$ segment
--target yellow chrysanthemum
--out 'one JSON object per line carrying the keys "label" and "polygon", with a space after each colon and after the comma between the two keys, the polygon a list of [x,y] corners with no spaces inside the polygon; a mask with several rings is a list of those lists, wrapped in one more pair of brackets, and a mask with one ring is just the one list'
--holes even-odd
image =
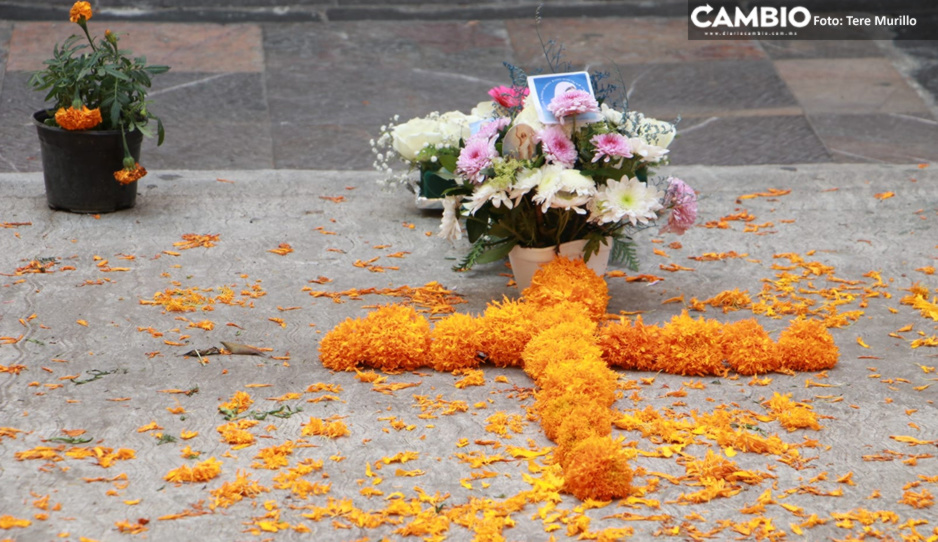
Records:
{"label": "yellow chrysanthemum", "polygon": [[787,329],[782,331],[778,340],[778,344],[782,368],[798,371],[819,371],[833,368],[837,363],[839,356],[839,350],[829,332],[821,321],[801,319],[792,321]]}
{"label": "yellow chrysanthemum", "polygon": [[103,119],[99,108],[90,109],[83,104],[79,110],[71,106],[67,108],[62,107],[57,110],[55,114],[55,120],[59,127],[69,131],[88,130],[100,125]]}
{"label": "yellow chrysanthemum", "polygon": [[740,374],[747,375],[763,374],[777,370],[781,364],[777,346],[762,326],[754,319],[748,319],[723,326],[721,341],[724,356],[727,362],[733,370]]}
{"label": "yellow chrysanthemum", "polygon": [[454,313],[437,322],[431,332],[430,363],[433,368],[438,371],[450,372],[456,370],[477,368],[480,361],[478,355],[481,349],[481,340],[478,321],[469,315],[461,313]]}
{"label": "yellow chrysanthemum", "polygon": [[695,320],[688,315],[687,311],[683,311],[681,315],[675,316],[661,328],[659,342],[660,348],[657,363],[658,368],[669,373],[693,376],[722,375],[726,373],[726,369],[723,365],[723,352],[719,342],[722,326],[716,320],[706,320],[701,317]]}
{"label": "yellow chrysanthemum", "polygon": [[656,361],[660,347],[661,328],[653,325],[645,325],[640,314],[634,322],[617,322],[601,327],[599,343],[604,353],[604,358],[609,365],[623,368],[627,370],[650,371],[657,370]]}
{"label": "yellow chrysanthemum", "polygon": [[563,465],[564,489],[581,500],[591,499],[601,501],[607,501],[628,496],[633,474],[627,455],[618,444],[609,437],[594,436],[585,439],[577,444],[568,454]]}
{"label": "yellow chrysanthemum", "polygon": [[531,285],[522,292],[523,297],[527,303],[543,308],[565,301],[582,303],[586,307],[591,318],[597,321],[604,316],[609,300],[608,287],[604,279],[588,268],[582,259],[569,259],[559,256],[551,262],[538,269],[532,278]]}
{"label": "yellow chrysanthemum", "polygon": [[580,321],[575,315],[572,320],[554,325],[548,329],[537,334],[525,347],[522,354],[525,372],[536,382],[547,366],[560,360],[576,360],[582,357],[598,358],[602,357],[602,349],[596,344],[595,323],[585,318]]}
{"label": "yellow chrysanthemum", "polygon": [[509,366],[520,366],[522,362],[522,354],[523,350],[533,335],[529,320],[535,308],[519,300],[511,300],[505,297],[502,302],[490,302],[482,317],[478,319],[482,350],[489,361],[500,367]]}
{"label": "yellow chrysanthemum", "polygon": [[69,18],[72,23],[79,23],[83,20],[88,21],[93,15],[91,4],[86,1],[76,1],[70,10]]}
{"label": "yellow chrysanthemum", "polygon": [[138,180],[147,175],[147,170],[138,163],[136,163],[133,169],[122,169],[114,172],[114,177],[121,185],[126,185]]}

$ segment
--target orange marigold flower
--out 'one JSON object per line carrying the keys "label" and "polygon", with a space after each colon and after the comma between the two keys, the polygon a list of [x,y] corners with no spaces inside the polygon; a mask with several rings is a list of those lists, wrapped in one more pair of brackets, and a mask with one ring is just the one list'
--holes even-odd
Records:
{"label": "orange marigold flower", "polygon": [[365,325],[363,320],[348,318],[327,333],[320,342],[319,348],[320,360],[326,368],[337,371],[352,371],[365,360],[366,344],[364,338]]}
{"label": "orange marigold flower", "polygon": [[807,428],[815,430],[819,430],[822,428],[817,421],[817,415],[812,409],[810,405],[795,402],[791,400],[791,394],[781,395],[775,392],[772,398],[768,400],[765,404],[773,416],[778,420],[780,424],[790,432],[798,429]]}
{"label": "orange marigold flower", "polygon": [[518,300],[511,300],[505,297],[502,302],[490,302],[482,316],[478,321],[482,350],[491,362],[500,367],[522,365],[522,353],[529,340],[533,337],[533,331],[530,324],[530,316],[537,308]]}
{"label": "orange marigold flower", "polygon": [[539,376],[537,383],[540,388],[536,393],[536,397],[543,398],[571,393],[578,394],[583,402],[590,402],[598,408],[609,408],[615,401],[615,394],[617,387],[618,374],[607,366],[597,354],[591,357],[585,356],[548,364]]}
{"label": "orange marigold flower", "polygon": [[661,328],[653,325],[645,325],[640,314],[634,322],[617,322],[602,327],[600,331],[599,343],[604,352],[603,357],[608,364],[628,370],[649,371],[657,370],[656,362],[660,345]]}
{"label": "orange marigold flower", "polygon": [[777,370],[781,366],[781,361],[776,344],[757,320],[753,318],[724,325],[721,340],[724,358],[733,370],[740,374],[747,375],[763,374]]}
{"label": "orange marigold flower", "polygon": [[574,320],[557,324],[539,333],[529,341],[522,353],[525,372],[537,382],[540,376],[547,367],[553,363],[563,360],[577,360],[584,357],[601,358],[603,353],[601,348],[596,344],[595,324],[584,317],[581,322],[574,316]]}
{"label": "orange marigold flower", "polygon": [[721,324],[714,320],[692,319],[685,310],[662,327],[660,334],[657,367],[669,373],[696,376],[721,375],[726,373],[726,369],[723,365],[723,352],[720,344]]}
{"label": "orange marigold flower", "polygon": [[236,391],[233,395],[230,400],[219,405],[219,411],[230,411],[235,414],[239,414],[245,411],[253,404],[253,400],[249,394],[243,391]]}
{"label": "orange marigold flower", "polygon": [[208,506],[213,510],[219,507],[226,508],[246,497],[251,499],[263,492],[269,491],[269,489],[261,485],[255,480],[250,480],[245,471],[237,471],[236,480],[232,482],[226,482],[220,487],[210,491],[211,494],[214,498],[214,502]]}
{"label": "orange marigold flower", "polygon": [[918,509],[931,507],[935,501],[934,495],[926,489],[924,489],[920,492],[915,492],[910,489],[903,492],[903,498],[899,500],[899,503],[908,505]]}
{"label": "orange marigold flower", "polygon": [[121,184],[125,185],[134,182],[147,175],[148,171],[138,163],[135,163],[134,169],[122,169],[114,172],[114,178]]}
{"label": "orange marigold flower", "polygon": [[557,435],[554,440],[557,444],[553,452],[553,463],[562,465],[566,463],[568,455],[576,446],[580,442],[591,437],[608,437],[612,431],[613,411],[607,408],[577,408],[564,415],[559,421],[559,425],[556,430]]}
{"label": "orange marigold flower", "polygon": [[604,316],[609,300],[608,287],[604,279],[588,268],[582,259],[570,259],[560,256],[536,271],[529,286],[522,293],[526,302],[539,307],[547,307],[563,301],[568,301],[582,303],[587,309],[591,318],[598,320]]}
{"label": "orange marigold flower", "polygon": [[581,421],[582,425],[591,427],[593,434],[607,435],[611,433],[611,427],[613,416],[611,409],[598,406],[584,400],[581,396],[574,392],[559,394],[541,394],[537,392],[536,397],[535,410],[540,418],[542,427],[547,437],[556,442],[561,438],[564,422],[569,419],[577,419]]}
{"label": "orange marigold flower", "polygon": [[569,452],[563,465],[564,489],[581,500],[591,499],[605,501],[628,496],[633,474],[626,454],[619,445],[609,437],[594,436],[582,440]]}
{"label": "orange marigold flower", "polygon": [[481,349],[481,339],[478,328],[478,321],[469,315],[461,313],[454,313],[437,322],[431,332],[430,363],[433,368],[438,371],[450,372],[456,370],[477,368],[480,361],[478,355]]}
{"label": "orange marigold flower", "polygon": [[101,124],[103,119],[99,108],[90,109],[83,104],[79,110],[73,107],[64,108],[64,107],[58,109],[55,114],[55,120],[59,127],[65,130],[74,131],[91,129]]}
{"label": "orange marigold flower", "polygon": [[350,435],[350,431],[347,426],[343,421],[339,420],[326,419],[311,417],[309,421],[302,428],[302,436],[324,436],[333,439]]}
{"label": "orange marigold flower", "polygon": [[428,364],[431,341],[429,322],[412,307],[390,304],[369,313],[364,320],[347,320],[329,332],[319,344],[320,359],[326,367],[336,370],[354,370],[359,363],[389,371],[404,371],[413,370]]}
{"label": "orange marigold flower", "polygon": [[178,483],[187,482],[187,483],[204,482],[212,479],[218,476],[221,471],[221,463],[216,458],[212,457],[204,461],[197,463],[193,468],[187,465],[183,465],[176,469],[171,470],[164,478],[166,481]]}
{"label": "orange marigold flower", "polygon": [[580,302],[572,301],[561,301],[545,307],[537,307],[533,310],[528,311],[529,323],[533,338],[541,332],[562,323],[576,323],[591,332],[595,332],[597,324],[591,317],[586,306]]}
{"label": "orange marigold flower", "polygon": [[69,16],[69,20],[74,23],[79,23],[85,20],[91,19],[93,14],[91,4],[86,1],[76,1],[70,10]]}
{"label": "orange marigold flower", "polygon": [[791,322],[788,328],[781,332],[778,341],[782,368],[798,371],[819,371],[833,368],[837,363],[839,356],[839,350],[829,332],[822,322],[816,320],[798,319]]}

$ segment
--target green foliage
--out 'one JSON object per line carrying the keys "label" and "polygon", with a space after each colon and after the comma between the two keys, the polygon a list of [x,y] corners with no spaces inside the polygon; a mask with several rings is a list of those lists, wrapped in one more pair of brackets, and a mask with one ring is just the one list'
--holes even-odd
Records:
{"label": "green foliage", "polygon": [[[84,32],[85,39],[78,35],[72,35],[61,44],[54,47],[52,58],[44,62],[46,67],[30,76],[29,84],[35,91],[46,92],[45,101],[53,103],[52,111],[62,108],[86,106],[90,109],[100,108],[102,116],[102,122],[99,128],[103,130],[139,131],[148,137],[153,135],[149,122],[155,120],[157,127],[158,144],[162,144],[165,134],[161,120],[150,112],[147,94],[151,86],[153,76],[167,72],[170,67],[158,65],[148,65],[145,56],[131,57],[130,51],[119,49],[119,36],[110,32],[96,42],[88,32],[86,23],[83,19],[79,24]],[[56,125],[52,117],[45,122],[51,125]]]}
{"label": "green foliage", "polygon": [[638,271],[639,267],[639,261],[634,241],[630,238],[622,236],[613,238],[613,245],[610,256],[610,260],[617,264],[623,265],[632,271]]}

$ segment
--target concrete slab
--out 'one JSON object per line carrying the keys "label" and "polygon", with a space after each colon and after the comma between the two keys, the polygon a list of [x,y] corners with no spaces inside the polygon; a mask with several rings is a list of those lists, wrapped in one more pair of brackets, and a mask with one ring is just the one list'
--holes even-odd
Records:
{"label": "concrete slab", "polygon": [[[315,509],[346,498],[358,509],[382,511],[396,498],[440,514],[470,503],[492,511],[534,484],[539,475],[523,460],[498,461],[473,469],[456,455],[466,452],[508,458],[508,445],[538,451],[551,444],[528,414],[531,382],[521,370],[485,367],[485,386],[456,389],[457,376],[429,371],[386,376],[391,384],[417,384],[385,395],[348,373],[332,374],[317,361],[317,340],[336,324],[394,298],[368,295],[339,304],[309,292],[419,285],[436,280],[464,298],[457,310],[478,314],[490,300],[517,296],[500,263],[459,274],[448,269],[463,250],[434,237],[438,216],[416,211],[407,192],[379,190],[373,172],[154,170],[142,181],[136,209],[99,217],[52,212],[45,207],[40,173],[0,175],[1,271],[0,365],[24,369],[0,373],[0,418],[7,429],[0,436],[0,511],[31,524],[2,531],[14,540],[119,538],[117,521],[153,540],[212,539],[253,540],[270,530],[308,529],[319,540],[399,538],[398,525],[358,527],[339,509],[315,522]],[[621,411],[651,407],[663,413],[711,412],[719,405],[765,413],[760,402],[778,392],[813,406],[824,429],[786,432],[775,422],[757,422],[754,430],[802,445],[803,471],[778,462],[774,457],[739,452],[733,459],[741,468],[771,473],[774,478],[705,504],[679,504],[680,497],[701,488],[664,481],[661,476],[682,476],[685,468],[638,432],[616,432],[645,453],[632,464],[645,470],[635,484],[662,481],[641,503],[584,503],[562,496],[552,517],[541,502],[527,502],[497,529],[511,540],[574,539],[588,517],[590,531],[632,527],[638,540],[666,531],[681,536],[712,530],[717,538],[734,538],[759,516],[790,535],[799,527],[812,539],[863,537],[863,523],[842,521],[865,510],[896,512],[895,524],[881,516],[869,526],[894,539],[912,533],[910,521],[934,520],[933,510],[899,503],[906,491],[935,493],[935,445],[938,440],[934,347],[911,348],[912,340],[936,335],[936,322],[900,301],[915,282],[937,295],[935,279],[938,178],[929,166],[864,164],[669,168],[700,191],[701,225],[723,219],[728,229],[697,227],[678,239],[646,230],[637,236],[643,272],[664,278],[654,284],[610,276],[611,312],[642,311],[646,322],[665,322],[691,302],[737,287],[755,296],[787,272],[795,290],[821,307],[833,287],[842,292],[833,311],[864,311],[855,324],[831,330],[842,354],[837,368],[822,374],[771,375],[768,381],[622,372],[619,379],[637,386],[614,405]],[[280,419],[270,415],[251,430],[257,443],[237,450],[219,440],[220,406],[238,390],[251,394],[256,412],[304,410]],[[214,303],[211,312],[171,313],[140,303],[169,288],[197,288],[205,296],[217,296],[225,286],[245,305]],[[185,447],[222,461],[221,475],[205,483],[174,485],[163,480],[169,470],[196,462],[181,456]],[[210,512],[211,492],[240,472],[271,490]],[[274,477],[307,461],[323,463],[304,478],[329,490],[304,498],[275,487]],[[104,469],[93,460],[63,456],[65,448],[92,446],[133,449],[136,456]],[[224,340],[270,349],[266,356],[183,357],[185,351],[217,345]],[[335,440],[301,435],[310,418],[340,417],[352,434]],[[296,445],[285,466],[273,471],[254,466],[259,450],[289,441]],[[501,436],[485,429],[489,415],[519,415],[520,430]],[[436,397],[443,401],[464,401],[467,411],[421,419]],[[15,457],[38,446],[62,447],[62,462]],[[187,234],[218,234],[214,246],[183,249],[176,244]],[[681,452],[698,458],[721,448],[704,436]],[[767,490],[775,502],[758,515],[739,514]],[[712,308],[702,316],[728,321],[754,316],[749,310],[725,313]],[[789,318],[757,318],[776,337]],[[47,273],[16,273],[34,261],[53,262]],[[405,465],[381,461],[408,450],[419,456]],[[448,539],[469,539],[473,532],[451,522]],[[315,392],[317,382],[341,386],[341,391]],[[270,252],[284,242],[294,250],[283,256]],[[914,530],[927,537],[935,526],[919,523]],[[754,217],[749,223],[730,219],[744,210]],[[802,528],[811,513],[827,522]],[[354,265],[373,259],[385,272]],[[705,254],[723,252],[723,259],[699,261]],[[193,325],[207,320],[216,324],[210,331]],[[413,516],[379,516],[412,523]],[[786,271],[798,255],[806,264]],[[383,493],[365,497],[364,486]],[[183,430],[199,433],[182,441]]]}
{"label": "concrete slab", "polygon": [[919,96],[905,82],[893,65],[885,58],[779,60],[774,64],[779,74],[797,98],[802,107],[810,114],[835,113],[845,114],[872,113],[928,113],[928,108]]}

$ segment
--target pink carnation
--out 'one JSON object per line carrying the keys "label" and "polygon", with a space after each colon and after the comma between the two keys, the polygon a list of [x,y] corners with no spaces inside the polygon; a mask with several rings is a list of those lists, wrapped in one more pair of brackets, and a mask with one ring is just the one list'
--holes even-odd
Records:
{"label": "pink carnation", "polygon": [[589,112],[599,112],[599,106],[594,97],[587,91],[576,89],[572,89],[559,96],[554,97],[548,106],[548,110],[563,123],[564,118],[568,116],[573,116]]}
{"label": "pink carnation", "polygon": [[482,181],[482,173],[492,165],[492,160],[496,155],[494,144],[487,139],[480,138],[470,140],[465,147],[460,153],[457,162],[456,173],[465,177],[474,182],[479,183]]}
{"label": "pink carnation", "polygon": [[548,162],[555,164],[561,165],[566,168],[572,168],[577,158],[577,151],[574,144],[559,126],[554,125],[546,128],[538,133],[537,137],[542,144],[542,148]]}
{"label": "pink carnation", "polygon": [[491,139],[495,136],[512,121],[509,117],[500,117],[484,124],[483,124],[478,131],[470,137],[469,141],[473,141],[479,139],[487,141]]}
{"label": "pink carnation", "polygon": [[671,176],[664,203],[666,208],[672,208],[669,216],[667,225],[661,228],[659,233],[669,232],[681,235],[693,225],[697,216],[697,197],[695,191],[680,179]]}
{"label": "pink carnation", "polygon": [[631,147],[627,138],[619,133],[608,133],[594,136],[590,141],[596,147],[596,153],[591,162],[596,162],[605,157],[607,163],[612,157],[621,157],[628,158],[632,157]]}
{"label": "pink carnation", "polygon": [[519,88],[502,86],[498,86],[491,89],[488,94],[493,100],[501,106],[507,108],[519,107],[523,103],[523,98],[529,94],[529,88]]}

